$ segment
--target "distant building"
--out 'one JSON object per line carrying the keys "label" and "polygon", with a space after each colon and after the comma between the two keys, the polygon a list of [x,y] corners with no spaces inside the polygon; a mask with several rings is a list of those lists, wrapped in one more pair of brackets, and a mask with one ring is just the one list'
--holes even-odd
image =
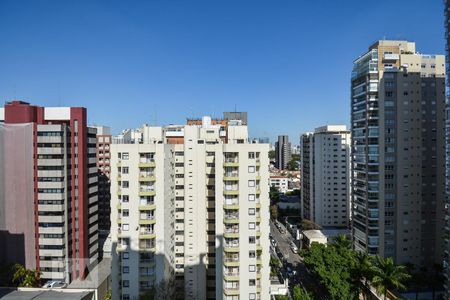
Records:
{"label": "distant building", "polygon": [[[111,227],[110,216],[111,212],[110,205],[111,194],[110,193],[110,178],[111,166],[110,162],[111,158],[110,153],[110,148],[112,141],[110,127],[104,126],[92,126],[97,129],[97,158],[98,176],[98,214],[99,218],[98,222],[99,230],[99,236],[102,245],[110,231],[110,225]],[[102,255],[102,249],[100,249],[99,254]]]}
{"label": "distant building", "polygon": [[242,121],[242,125],[248,125],[248,116],[247,112],[224,112],[223,115],[223,119],[226,120],[238,120]]}
{"label": "distant building", "polygon": [[3,122],[0,127],[0,257],[7,262],[20,263],[28,268],[39,269],[42,280],[61,280],[69,283],[75,279],[86,277],[87,269],[96,265],[98,258],[98,183],[96,139],[96,130],[87,126],[87,110],[81,107],[39,107],[20,101],[7,102],[3,110]]}
{"label": "distant building", "polygon": [[291,144],[287,135],[280,135],[279,137],[278,135],[278,140],[275,144],[275,167],[281,170],[283,170],[287,168],[287,164],[291,159]]}
{"label": "distant building", "polygon": [[351,141],[350,136],[350,132],[345,125],[329,125],[321,127],[315,129],[314,133],[306,133],[301,136],[301,146],[302,150],[301,165],[301,213],[303,218],[310,220],[323,227],[348,227],[350,220],[350,145]]}
{"label": "distant building", "polygon": [[277,188],[279,192],[286,193],[289,189],[289,179],[288,177],[278,176],[270,176],[270,186]]}
{"label": "distant building", "polygon": [[302,231],[301,246],[302,249],[310,248],[312,243],[327,244],[328,240],[326,236],[320,231],[322,230],[304,230],[306,231]]}

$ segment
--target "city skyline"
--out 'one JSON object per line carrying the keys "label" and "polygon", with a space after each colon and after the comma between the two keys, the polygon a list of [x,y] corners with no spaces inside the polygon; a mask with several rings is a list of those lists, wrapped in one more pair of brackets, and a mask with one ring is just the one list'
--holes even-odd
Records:
{"label": "city skyline", "polygon": [[[79,2],[75,5],[57,4],[43,1],[22,8],[16,1],[3,1],[0,5],[0,37],[8,42],[0,51],[0,63],[4,71],[0,75],[0,101],[4,102],[18,99],[44,106],[84,106],[90,110],[90,124],[110,124],[114,135],[124,128],[137,128],[144,123],[165,125],[175,121],[181,123],[187,117],[207,115],[218,117],[224,111],[249,111],[250,137],[269,137],[273,143],[277,135],[288,134],[293,144],[298,144],[300,133],[324,124],[349,124],[349,75],[354,58],[365,50],[366,45],[383,38],[412,40],[423,46],[421,50],[425,53],[444,54],[443,3],[438,1],[425,4],[420,1],[397,1],[389,4],[390,11],[383,10],[387,1],[371,4],[371,10],[355,14],[353,8],[358,2],[301,4],[287,3],[283,6],[265,3],[222,4],[195,3],[191,5],[180,4],[170,7],[157,2],[148,6],[138,2],[134,7],[108,6],[101,3]],[[375,28],[359,26],[364,19],[381,13],[385,16],[383,24]],[[399,11],[404,12],[400,23],[397,18]],[[107,115],[103,113],[105,105],[110,108]],[[325,37],[330,49],[324,49]],[[427,17],[427,22],[416,21]],[[252,12],[251,22],[247,17]],[[271,126],[266,126],[269,119]]]}

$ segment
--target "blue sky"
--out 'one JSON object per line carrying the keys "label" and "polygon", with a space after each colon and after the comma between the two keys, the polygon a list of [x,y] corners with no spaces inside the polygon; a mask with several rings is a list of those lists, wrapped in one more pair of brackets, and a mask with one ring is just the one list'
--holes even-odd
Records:
{"label": "blue sky", "polygon": [[143,123],[159,124],[184,123],[186,117],[207,115],[220,116],[222,111],[235,109],[249,112],[250,136],[268,136],[273,140],[277,134],[289,134],[294,143],[298,143],[299,134],[321,125],[335,123],[349,123],[349,84],[353,59],[364,52],[372,42],[383,38],[412,40],[416,42],[418,51],[424,53],[445,54],[443,0],[390,0],[368,1],[361,0],[273,1],[218,0],[200,1],[50,1],[0,0],[0,99],[2,103],[16,98],[44,106],[86,106],[90,123],[110,125],[116,133],[123,128],[136,127]]}

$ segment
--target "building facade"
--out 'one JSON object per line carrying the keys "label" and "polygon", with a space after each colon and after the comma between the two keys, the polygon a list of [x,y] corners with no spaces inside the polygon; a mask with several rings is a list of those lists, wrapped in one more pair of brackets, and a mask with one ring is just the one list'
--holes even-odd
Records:
{"label": "building facade", "polygon": [[104,126],[93,126],[97,131],[97,153],[98,183],[98,197],[99,233],[103,239],[109,235],[111,225],[110,218],[111,209],[110,208],[110,201],[111,197],[110,190],[110,175],[111,169],[110,158],[111,160],[110,151],[110,146],[112,142],[112,139],[110,127]]}
{"label": "building facade", "polygon": [[[445,225],[446,247],[444,250],[444,264],[443,262],[445,281],[444,286],[447,298],[450,298],[450,212],[449,208],[450,204],[450,106],[450,99],[448,93],[446,96],[446,177],[446,187],[445,191],[446,201],[446,211],[447,213],[445,219],[446,223]],[[449,89],[449,82],[450,66],[449,62],[450,38],[450,0],[445,0],[445,30],[446,52],[446,63],[447,85],[447,89]]]}
{"label": "building facade", "polygon": [[348,227],[350,220],[350,150],[351,136],[345,125],[330,125],[316,128],[314,133],[306,133],[301,136],[300,147],[302,149],[301,154],[301,214],[303,218],[310,220],[323,227]]}
{"label": "building facade", "polygon": [[[13,262],[21,262],[28,268],[37,268],[41,273],[42,280],[62,280],[68,283],[77,278],[85,278],[88,269],[97,263],[98,253],[98,215],[96,145],[96,130],[86,126],[87,113],[85,108],[73,107],[38,107],[17,100],[6,104],[4,108],[4,123],[0,125],[0,185],[0,230],[6,238],[12,238],[14,244],[2,243],[7,249],[6,261],[13,255]],[[18,242],[15,236],[21,236]]]}
{"label": "building facade", "polygon": [[277,137],[279,138],[275,144],[275,167],[281,170],[283,170],[287,168],[287,164],[291,159],[291,144],[289,141],[289,137],[286,135],[281,135]]}
{"label": "building facade", "polygon": [[444,212],[445,144],[444,122],[445,116],[445,60],[443,55],[424,55],[416,52],[415,43],[406,41],[381,40],[369,47],[369,51],[354,61],[351,81],[352,167],[352,193],[353,213],[352,220],[354,248],[387,257],[393,257],[397,263],[412,263],[418,266],[428,267],[442,262],[444,227]]}
{"label": "building facade", "polygon": [[269,299],[269,201],[268,144],[248,144],[247,126],[213,125],[208,117],[199,124],[159,127],[142,127],[142,143],[111,145],[112,237],[113,245],[113,291],[121,291],[113,299],[134,299],[147,292],[155,285],[157,293],[164,293],[174,298],[187,299]]}

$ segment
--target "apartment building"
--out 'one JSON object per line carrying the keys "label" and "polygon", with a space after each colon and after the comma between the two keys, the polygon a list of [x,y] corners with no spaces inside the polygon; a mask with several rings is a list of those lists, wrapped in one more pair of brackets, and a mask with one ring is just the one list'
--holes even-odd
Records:
{"label": "apartment building", "polygon": [[97,263],[98,251],[98,216],[96,146],[96,130],[86,126],[87,113],[85,108],[75,107],[39,107],[20,101],[13,101],[6,104],[3,110],[3,122],[0,126],[0,230],[2,236],[3,258],[10,262],[21,262],[28,268],[36,268],[40,271],[42,280],[62,280],[68,283],[77,278],[85,278],[88,269]]}
{"label": "apartment building", "polygon": [[[446,187],[445,192],[446,200],[445,233],[446,238],[445,243],[446,247],[444,250],[444,263],[443,261],[445,281],[444,286],[446,294],[446,298],[450,298],[450,212],[449,208],[450,204],[450,109],[449,105],[450,103],[449,94],[446,97],[447,102],[446,109],[446,155]],[[445,27],[446,53],[446,60],[447,88],[449,88],[449,82],[450,78],[448,77],[450,73],[449,57],[450,41],[450,0],[445,0]]]}
{"label": "apartment building", "polygon": [[213,125],[210,118],[205,117],[200,124],[157,127],[143,126],[141,143],[124,143],[111,145],[112,239],[115,249],[113,253],[113,291],[121,291],[113,295],[113,299],[135,299],[149,290],[152,286],[156,286],[157,293],[163,293],[177,299],[269,299],[269,204],[268,144],[248,143],[247,127],[240,125],[225,126],[220,123]]}
{"label": "apartment building", "polygon": [[353,165],[352,182],[352,193],[353,213],[352,220],[354,247],[358,250],[393,258],[399,263],[412,263],[418,266],[429,267],[436,263],[442,263],[444,229],[445,141],[445,57],[441,55],[425,55],[417,52],[415,43],[406,41],[382,40],[370,46],[368,51],[354,61],[351,82],[352,161]]}
{"label": "apartment building", "polygon": [[269,179],[270,186],[273,187],[277,188],[279,192],[284,193],[286,193],[288,190],[289,192],[289,184],[290,178],[282,176],[275,175],[271,175]]}
{"label": "apartment building", "polygon": [[351,136],[345,125],[329,125],[316,128],[313,133],[306,133],[301,136],[300,146],[301,150],[301,214],[303,218],[310,220],[323,227],[349,227],[351,210],[350,201],[350,150]]}
{"label": "apartment building", "polygon": [[291,159],[291,148],[292,150],[291,144],[289,141],[289,137],[286,135],[281,135],[277,137],[279,138],[275,144],[275,167],[281,170],[283,170],[287,168],[287,164]]}
{"label": "apartment building", "polygon": [[110,146],[112,142],[112,137],[110,127],[104,126],[91,126],[97,130],[97,156],[98,180],[98,203],[99,233],[103,239],[109,234],[111,225],[110,218],[111,209],[110,208],[110,200],[111,196],[110,191],[110,175],[111,169],[110,158],[111,160],[110,151]]}

